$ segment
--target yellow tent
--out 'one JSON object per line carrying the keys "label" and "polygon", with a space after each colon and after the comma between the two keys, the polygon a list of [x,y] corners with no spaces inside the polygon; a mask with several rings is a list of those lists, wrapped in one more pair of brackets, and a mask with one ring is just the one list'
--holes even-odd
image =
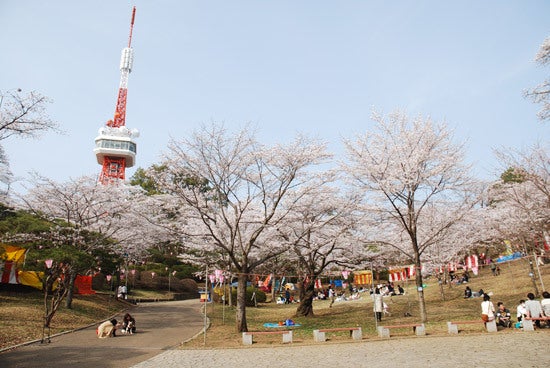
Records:
{"label": "yellow tent", "polygon": [[354,284],[362,286],[363,285],[370,285],[372,282],[372,272],[369,270],[364,270],[360,271],[353,271],[354,279]]}
{"label": "yellow tent", "polygon": [[20,284],[29,286],[42,290],[43,284],[42,285],[42,280],[44,276],[44,272],[30,271],[18,271],[18,277]]}
{"label": "yellow tent", "polygon": [[0,259],[1,259],[6,262],[11,262],[20,263],[24,261],[24,257],[27,251],[27,249],[19,247],[8,245],[6,245],[0,244],[0,249],[1,251],[3,247],[3,251],[0,255]]}
{"label": "yellow tent", "polygon": [[3,244],[0,244],[0,274],[1,278],[0,282],[11,284],[20,284],[30,286],[42,290],[42,284],[43,272],[29,271],[24,271],[20,270],[20,264],[24,262],[27,249],[15,246]]}

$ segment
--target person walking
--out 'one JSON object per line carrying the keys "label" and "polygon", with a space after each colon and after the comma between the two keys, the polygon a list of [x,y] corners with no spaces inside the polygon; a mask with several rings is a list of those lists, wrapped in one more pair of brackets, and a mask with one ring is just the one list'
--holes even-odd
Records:
{"label": "person walking", "polygon": [[377,322],[381,322],[384,309],[384,305],[383,298],[378,287],[374,290],[373,299],[373,312],[374,310],[376,317]]}
{"label": "person walking", "polygon": [[332,308],[333,303],[334,305],[336,294],[335,296],[335,291],[332,286],[333,285],[329,285],[328,294],[329,298],[331,301],[329,307],[330,308]]}

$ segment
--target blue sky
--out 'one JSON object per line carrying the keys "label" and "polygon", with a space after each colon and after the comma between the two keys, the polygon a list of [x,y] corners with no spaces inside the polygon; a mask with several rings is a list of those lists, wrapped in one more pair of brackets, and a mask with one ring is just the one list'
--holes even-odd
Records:
{"label": "blue sky", "polygon": [[[550,71],[533,62],[542,40],[550,35],[550,1],[277,1],[76,1],[0,0],[0,89],[37,90],[55,101],[47,107],[51,117],[59,122],[66,135],[47,134],[38,141],[12,139],[4,144],[14,174],[23,180],[31,170],[59,181],[100,173],[93,152],[94,140],[100,127],[113,117],[120,76],[119,67],[120,52],[127,42],[132,5],[137,7],[133,41],[135,60],[129,83],[126,126],[139,130],[137,168],[157,163],[170,138],[184,138],[203,123],[222,122],[232,131],[251,123],[257,127],[259,139],[264,143],[287,142],[300,132],[327,140],[331,151],[338,155],[343,153],[342,137],[351,137],[373,126],[370,117],[373,108],[387,113],[399,108],[413,116],[421,114],[446,123],[454,129],[457,141],[467,140],[468,160],[474,163],[476,176],[487,180],[496,177],[496,164],[491,149],[502,146],[521,148],[549,138],[549,124],[537,121],[538,106],[522,97],[522,92],[546,80]],[[129,178],[135,167],[126,171]]]}

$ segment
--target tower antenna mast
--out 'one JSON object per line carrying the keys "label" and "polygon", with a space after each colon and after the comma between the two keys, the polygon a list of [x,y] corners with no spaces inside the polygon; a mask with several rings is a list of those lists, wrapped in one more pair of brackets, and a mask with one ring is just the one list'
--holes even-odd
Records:
{"label": "tower antenna mast", "polygon": [[125,180],[125,168],[134,166],[137,150],[137,146],[133,139],[139,137],[139,132],[135,129],[130,131],[125,125],[128,77],[132,70],[134,55],[131,45],[136,9],[134,5],[132,12],[128,42],[128,46],[123,49],[121,54],[120,67],[121,74],[116,107],[113,119],[106,122],[106,125],[99,130],[99,135],[95,140],[96,145],[94,150],[98,163],[102,165],[99,181],[103,184],[115,183],[118,179]]}

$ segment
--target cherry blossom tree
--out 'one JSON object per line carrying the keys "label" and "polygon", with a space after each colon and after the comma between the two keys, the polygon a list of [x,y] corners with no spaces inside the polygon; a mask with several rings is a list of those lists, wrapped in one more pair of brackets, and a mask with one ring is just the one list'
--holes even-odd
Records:
{"label": "cherry blossom tree", "polygon": [[3,147],[0,144],[0,182],[7,187],[4,189],[0,189],[0,202],[6,203],[10,185],[12,182],[13,175],[11,171],[8,158]]}
{"label": "cherry blossom tree", "polygon": [[544,234],[550,232],[550,160],[546,146],[540,143],[536,143],[528,149],[524,150],[500,149],[495,152],[505,170],[500,181],[493,184],[489,191],[491,207],[498,216],[499,221],[497,225],[505,239],[515,239],[525,245],[524,251],[534,249],[530,246],[534,239],[542,238]]}
{"label": "cherry blossom tree", "polygon": [[[13,137],[26,138],[38,138],[43,132],[52,131],[60,132],[58,124],[49,117],[46,112],[46,105],[52,101],[39,93],[34,91],[24,94],[20,88],[15,90],[0,91],[0,141]],[[2,146],[0,146],[0,182],[9,187],[12,181],[12,174],[9,168],[9,160]]]}
{"label": "cherry blossom tree", "polygon": [[212,125],[203,127],[189,138],[171,142],[160,166],[166,168],[157,173],[155,186],[159,191],[177,197],[179,206],[178,211],[168,211],[174,218],[180,219],[179,226],[180,237],[187,247],[186,259],[201,263],[214,262],[213,266],[229,261],[233,272],[238,278],[236,326],[239,332],[247,331],[245,299],[246,283],[251,273],[266,261],[285,252],[288,248],[276,240],[277,228],[284,225],[290,211],[301,199],[294,196],[293,203],[285,200],[291,193],[308,184],[312,179],[311,169],[328,158],[324,144],[299,136],[291,144],[267,146],[259,143],[247,128],[231,135],[223,126]]}
{"label": "cherry blossom tree", "polygon": [[[443,285],[448,279],[449,273],[449,266],[453,265],[458,267],[458,263],[468,254],[486,241],[488,237],[487,230],[483,225],[482,214],[479,207],[472,208],[470,211],[464,213],[463,217],[458,219],[447,217],[456,215],[453,213],[449,213],[446,206],[437,206],[432,204],[426,207],[423,221],[419,225],[421,237],[430,236],[434,227],[438,227],[442,224],[450,224],[432,238],[431,243],[422,254],[423,258],[424,271],[428,273],[437,275],[439,283],[441,298],[445,301],[445,295]],[[449,288],[453,284],[449,283]]]}
{"label": "cherry blossom tree", "polygon": [[[543,106],[537,115],[541,121],[546,121],[550,119],[550,80],[548,79],[543,82],[543,83],[536,87],[532,89],[525,92],[525,96],[532,99],[534,103],[539,103]],[[535,58],[536,62],[543,66],[547,66],[550,62],[550,36],[544,40]]]}
{"label": "cherry blossom tree", "polygon": [[[427,321],[421,269],[423,252],[431,246],[453,224],[466,216],[478,200],[478,186],[469,174],[469,167],[464,162],[464,150],[462,145],[453,144],[450,130],[443,124],[436,124],[429,118],[417,117],[411,120],[404,112],[397,111],[385,116],[374,113],[373,118],[376,124],[374,131],[345,142],[350,163],[343,166],[345,170],[349,174],[352,184],[363,190],[371,212],[379,221],[378,233],[373,241],[397,249],[412,260],[417,270],[415,278],[418,294],[419,307],[422,321]],[[446,209],[447,216],[436,219],[431,215],[429,209],[431,205]]]}
{"label": "cherry blossom tree", "polygon": [[58,131],[58,124],[50,119],[46,112],[46,104],[51,103],[50,99],[37,92],[33,91],[25,95],[20,89],[3,92],[0,90],[0,141],[8,138],[14,136],[25,138],[37,138],[43,133],[51,130]]}
{"label": "cherry blossom tree", "polygon": [[[143,234],[145,227],[133,210],[134,203],[141,193],[137,187],[129,187],[122,184],[118,185],[102,185],[93,177],[83,177],[63,183],[58,183],[45,177],[35,176],[33,186],[26,195],[21,197],[24,208],[52,223],[52,229],[57,235],[57,241],[53,243],[65,246],[70,246],[77,251],[89,254],[98,249],[105,249],[110,253],[118,256],[127,255],[138,257],[143,250],[138,248],[137,245],[147,246],[142,242],[145,238]],[[78,273],[85,273],[95,266],[90,260],[83,262],[73,259],[73,263],[69,269],[70,279],[67,301],[67,307],[71,306],[74,281]],[[61,221],[69,226],[64,226]]]}
{"label": "cherry blossom tree", "polygon": [[[550,212],[549,207],[550,203],[547,191],[543,183],[548,181],[548,172],[541,170],[535,174],[532,165],[533,156],[523,156],[524,159],[529,158],[522,166],[520,162],[515,162],[502,176],[502,180],[493,184],[490,189],[490,199],[487,214],[491,218],[494,230],[497,234],[501,248],[505,248],[509,251],[519,251],[526,255],[533,255],[535,259],[529,263],[529,273],[534,275],[533,261],[536,261],[536,252],[545,252],[541,246],[550,227]],[[536,296],[540,293],[533,275],[531,280]],[[537,167],[541,168],[548,167],[548,159],[545,158],[546,163]],[[545,156],[534,155],[539,158]]]}
{"label": "cherry blossom tree", "polygon": [[363,261],[363,255],[360,244],[354,236],[354,227],[360,222],[361,214],[356,205],[361,201],[354,196],[340,194],[340,189],[334,185],[334,175],[330,173],[324,175],[320,173],[317,180],[291,194],[285,201],[291,203],[285,226],[277,226],[278,235],[285,244],[292,250],[289,255],[289,261],[298,266],[298,274],[301,275],[300,301],[296,314],[300,316],[314,316],[313,301],[315,294],[315,280],[325,271],[332,267],[345,268]]}

